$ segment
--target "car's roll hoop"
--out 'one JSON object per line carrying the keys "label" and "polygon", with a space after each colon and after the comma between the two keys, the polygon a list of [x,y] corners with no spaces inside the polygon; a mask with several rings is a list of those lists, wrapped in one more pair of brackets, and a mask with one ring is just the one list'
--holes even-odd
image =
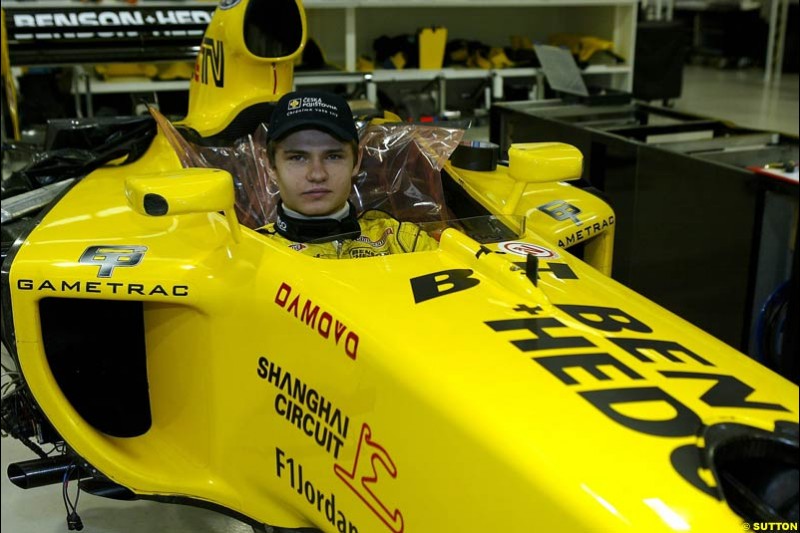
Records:
{"label": "car's roll hoop", "polygon": [[195,65],[195,71],[190,83],[188,112],[181,125],[192,129],[204,137],[216,134],[224,129],[244,110],[254,105],[277,101],[283,94],[292,90],[294,61],[302,54],[307,38],[306,15],[300,0],[222,0],[206,30]]}

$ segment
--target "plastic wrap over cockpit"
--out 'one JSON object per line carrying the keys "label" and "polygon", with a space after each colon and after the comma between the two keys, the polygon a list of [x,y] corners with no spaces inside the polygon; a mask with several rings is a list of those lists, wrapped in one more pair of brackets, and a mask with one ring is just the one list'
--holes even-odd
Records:
{"label": "plastic wrap over cockpit", "polygon": [[[441,221],[449,218],[443,194],[440,171],[462,138],[465,130],[443,127],[400,123],[396,124],[364,124],[360,131],[361,170],[355,179],[350,199],[360,213],[370,209],[384,210],[399,219],[417,222]],[[242,224],[251,228],[261,227],[275,219],[278,189],[267,173],[268,158],[266,146],[268,128],[263,123],[251,134],[241,138],[226,146],[203,146],[186,140],[166,118],[155,110],[151,110],[162,133],[166,136],[179,158],[184,168],[198,167],[219,168],[230,172],[235,179],[237,216]]]}

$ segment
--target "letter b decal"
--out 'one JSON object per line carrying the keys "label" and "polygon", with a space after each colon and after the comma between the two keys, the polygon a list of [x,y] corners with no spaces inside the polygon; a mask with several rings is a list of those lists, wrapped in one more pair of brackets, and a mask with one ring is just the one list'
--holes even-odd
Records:
{"label": "letter b decal", "polygon": [[479,280],[471,277],[473,270],[469,269],[451,269],[413,278],[410,281],[416,304],[417,303],[474,287],[479,284]]}

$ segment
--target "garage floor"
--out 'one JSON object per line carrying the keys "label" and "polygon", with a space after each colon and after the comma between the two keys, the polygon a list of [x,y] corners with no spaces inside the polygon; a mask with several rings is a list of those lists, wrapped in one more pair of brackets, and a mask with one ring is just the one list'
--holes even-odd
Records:
{"label": "garage floor", "polygon": [[674,101],[676,109],[715,118],[728,120],[738,125],[790,134],[798,136],[798,74],[783,74],[779,83],[765,86],[763,82],[763,71],[755,69],[733,70],[723,70],[692,66],[686,66],[684,72],[684,81],[682,97]]}
{"label": "garage floor", "polygon": [[[699,67],[685,67],[683,97],[674,102],[676,109],[716,118],[729,120],[739,125],[798,135],[798,74],[783,75],[780,84],[765,88],[762,80],[762,72],[757,70],[716,70]],[[169,532],[249,533],[252,529],[241,522],[201,509],[148,502],[120,502],[83,494],[78,509],[87,533],[118,533]],[[67,531],[66,516],[60,486],[55,485],[25,491],[12,485],[5,474],[8,463],[36,458],[32,452],[11,438],[3,438],[2,445],[2,533],[59,533]],[[470,133],[470,139],[488,138],[488,128],[482,128]],[[6,354],[2,354],[5,365]]]}

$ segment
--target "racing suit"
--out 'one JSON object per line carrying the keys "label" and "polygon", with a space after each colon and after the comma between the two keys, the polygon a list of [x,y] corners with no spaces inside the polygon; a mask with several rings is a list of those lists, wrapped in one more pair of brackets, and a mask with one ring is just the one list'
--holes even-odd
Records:
{"label": "racing suit", "polygon": [[[438,249],[438,242],[413,223],[398,221],[383,211],[373,210],[367,211],[357,218],[353,215],[349,219],[341,222],[329,221],[332,225],[326,229],[330,234],[321,238],[318,231],[308,231],[303,222],[283,213],[279,206],[278,221],[261,228],[259,232],[301,253],[321,258],[358,258]],[[356,210],[351,206],[351,214]]]}

